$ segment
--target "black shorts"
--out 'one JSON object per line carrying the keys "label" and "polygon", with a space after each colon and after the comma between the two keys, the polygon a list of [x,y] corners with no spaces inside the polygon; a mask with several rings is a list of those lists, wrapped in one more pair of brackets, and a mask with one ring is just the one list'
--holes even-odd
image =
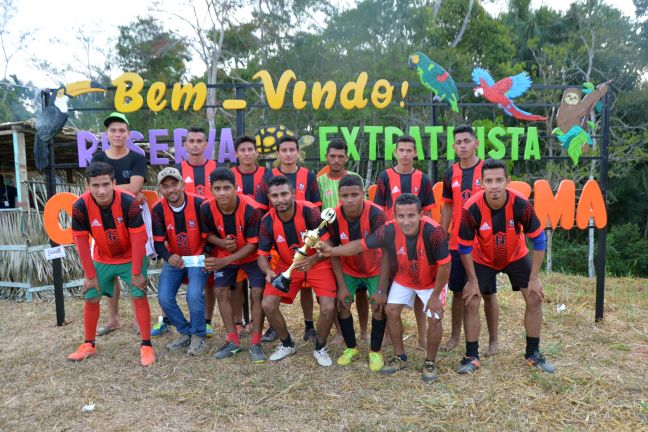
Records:
{"label": "black shorts", "polygon": [[449,290],[453,292],[462,292],[467,281],[467,278],[463,264],[462,264],[459,251],[455,250],[450,250],[451,258],[451,267],[448,285]]}
{"label": "black shorts", "polygon": [[228,287],[235,286],[239,269],[241,269],[245,272],[250,283],[250,288],[261,288],[265,287],[266,282],[264,273],[260,269],[256,261],[251,261],[253,262],[237,265],[233,264],[225,267],[219,271],[214,273],[215,276],[214,287]]}
{"label": "black shorts", "polygon": [[511,263],[501,270],[497,270],[485,265],[474,263],[475,270],[480,290],[482,294],[494,294],[497,292],[496,279],[496,275],[501,272],[507,275],[512,286],[513,291],[518,291],[522,288],[527,288],[530,277],[532,263],[532,259],[530,253],[527,256]]}

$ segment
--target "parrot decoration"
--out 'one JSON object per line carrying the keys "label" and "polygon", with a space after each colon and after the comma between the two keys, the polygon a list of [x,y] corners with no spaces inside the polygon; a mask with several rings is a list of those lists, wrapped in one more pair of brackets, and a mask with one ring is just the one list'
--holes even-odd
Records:
{"label": "parrot decoration", "polygon": [[514,76],[502,79],[496,83],[488,71],[478,67],[472,70],[472,80],[477,86],[473,90],[476,97],[482,96],[490,102],[495,103],[508,115],[520,120],[529,121],[543,121],[547,119],[545,116],[535,115],[522,110],[515,105],[512,100],[524,94],[530,87],[532,82],[528,74],[524,72]]}
{"label": "parrot decoration", "polygon": [[434,100],[444,101],[449,104],[452,111],[459,112],[458,101],[459,96],[457,88],[453,79],[445,69],[431,60],[424,54],[420,52],[415,52],[409,56],[408,65],[411,69],[416,69],[420,81],[424,87],[432,91],[435,95]]}
{"label": "parrot decoration", "polygon": [[593,143],[589,132],[594,130],[596,125],[588,119],[591,111],[601,112],[603,106],[601,100],[608,90],[609,81],[600,85],[595,89],[593,83],[584,83],[582,89],[574,88],[565,89],[561,103],[556,115],[556,121],[557,127],[552,132],[567,152],[574,165],[578,164],[580,156],[588,152]]}

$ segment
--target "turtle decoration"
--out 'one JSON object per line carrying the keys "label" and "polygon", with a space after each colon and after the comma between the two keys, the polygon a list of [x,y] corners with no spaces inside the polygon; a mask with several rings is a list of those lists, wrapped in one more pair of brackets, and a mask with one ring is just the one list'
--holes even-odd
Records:
{"label": "turtle decoration", "polygon": [[280,139],[285,136],[290,136],[297,137],[294,132],[283,125],[276,125],[272,126],[266,126],[259,129],[255,134],[256,146],[257,152],[262,155],[266,155],[277,151],[277,144]]}

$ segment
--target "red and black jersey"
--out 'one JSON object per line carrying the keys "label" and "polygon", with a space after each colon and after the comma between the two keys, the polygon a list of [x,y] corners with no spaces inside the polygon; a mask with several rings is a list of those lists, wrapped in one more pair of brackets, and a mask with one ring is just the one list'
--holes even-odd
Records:
{"label": "red and black jersey", "polygon": [[271,171],[264,167],[258,166],[254,172],[250,173],[242,173],[237,166],[230,169],[235,174],[236,187],[237,193],[245,195],[254,199],[267,210],[268,202],[267,193],[264,192],[264,186],[272,176]]}
{"label": "red and black jersey", "polygon": [[99,206],[89,192],[84,193],[73,205],[72,218],[72,227],[73,235],[80,236],[88,234],[95,240],[93,259],[99,263],[110,264],[122,264],[131,262],[133,255],[130,234],[145,232],[145,228],[140,207],[133,195],[125,191],[115,188],[113,201],[110,206],[103,208]]}
{"label": "red and black jersey", "polygon": [[[328,229],[332,243],[336,246],[346,244],[350,241],[364,239],[386,223],[386,218],[385,214],[379,206],[365,199],[363,210],[360,217],[354,220],[350,220],[346,217],[343,209],[341,205],[335,209],[337,216],[336,220],[332,223],[328,225]],[[380,275],[381,255],[381,250],[377,249],[363,252],[355,256],[347,257],[341,257],[342,266],[344,273],[354,277],[363,278]]]}
{"label": "red and black jersey", "polygon": [[394,280],[404,286],[415,289],[429,289],[435,287],[437,267],[451,261],[445,234],[439,224],[427,217],[423,217],[420,222],[418,235],[414,237],[408,237],[403,234],[396,221],[389,221],[368,237],[362,240],[363,249],[372,249],[383,248],[387,250],[390,256],[390,262],[397,267]]}
{"label": "red and black jersey", "polygon": [[[200,207],[204,200],[193,194],[185,193],[185,204],[183,209],[177,212],[172,209],[167,200],[163,198],[154,205],[151,212],[153,237],[157,247],[160,242],[165,249],[167,253],[157,254],[166,260],[172,254],[176,254],[180,256],[192,256],[202,254],[204,248],[205,242],[200,226]],[[163,245],[165,241],[168,245]]]}
{"label": "red and black jersey", "polygon": [[384,208],[388,219],[394,219],[393,207],[397,197],[404,193],[411,193],[418,196],[424,211],[431,211],[435,203],[433,193],[431,180],[427,175],[416,169],[412,173],[406,174],[397,173],[394,168],[390,168],[379,174],[376,183],[376,193],[374,202]]}
{"label": "red and black jersey", "polygon": [[530,202],[517,192],[507,189],[506,203],[499,209],[495,210],[490,208],[486,201],[484,191],[479,191],[464,204],[458,239],[459,245],[474,247],[472,254],[475,262],[499,270],[527,255],[528,251],[523,231],[531,238],[535,238],[541,234],[543,229]]}
{"label": "red and black jersey", "polygon": [[453,204],[452,220],[452,224],[449,247],[452,250],[458,250],[458,235],[462,214],[463,205],[476,193],[481,190],[482,172],[483,161],[480,160],[477,164],[469,168],[461,168],[460,164],[456,163],[447,172],[443,182],[443,201],[447,203]]}
{"label": "red and black jersey", "polygon": [[217,163],[213,160],[207,160],[205,164],[198,166],[191,165],[187,160],[175,166],[181,173],[185,184],[185,191],[203,198],[211,196],[210,192],[210,182],[209,177],[212,171],[217,167]]}
{"label": "red and black jersey", "polygon": [[[320,211],[317,206],[309,202],[296,200],[294,204],[295,208],[294,216],[290,221],[285,222],[280,219],[275,209],[271,208],[261,221],[259,233],[259,254],[269,256],[273,246],[278,253],[280,259],[279,266],[286,269],[292,263],[295,250],[303,245],[301,234],[306,231],[318,228],[321,223]],[[330,237],[327,229],[323,228],[320,232],[320,240],[325,241]],[[330,260],[324,260],[317,264],[314,269],[326,266],[330,266]],[[311,248],[308,252],[309,256],[317,252]]]}
{"label": "red and black jersey", "polygon": [[[228,236],[232,236],[236,238],[237,246],[237,250],[249,243],[256,244],[259,242],[259,224],[264,211],[254,200],[244,195],[238,194],[236,209],[230,214],[226,214],[221,211],[214,196],[208,199],[200,206],[202,230],[205,238],[212,233],[222,239]],[[258,257],[256,252],[232,264],[243,264],[255,261]],[[226,250],[217,247],[216,257],[225,257],[232,254]]]}
{"label": "red and black jersey", "polygon": [[[303,167],[299,167],[295,173],[284,173],[278,168],[272,169],[270,177],[282,175],[288,178],[289,181],[295,189],[295,199],[298,201],[307,201],[321,207],[321,198],[316,176],[313,172]],[[267,181],[266,181],[261,192],[257,196],[257,200],[262,203],[264,198],[266,205],[268,201],[267,194],[268,194]]]}

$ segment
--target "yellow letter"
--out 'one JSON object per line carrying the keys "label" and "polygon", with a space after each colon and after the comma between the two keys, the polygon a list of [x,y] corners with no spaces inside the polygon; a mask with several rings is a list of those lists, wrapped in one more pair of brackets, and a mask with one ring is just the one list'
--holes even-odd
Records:
{"label": "yellow letter", "polygon": [[302,110],[307,104],[304,99],[306,91],[306,85],[304,81],[297,81],[293,89],[293,105],[296,110]]}
{"label": "yellow letter", "polygon": [[[116,110],[123,113],[135,112],[141,108],[143,104],[143,99],[139,92],[144,88],[144,80],[137,74],[131,72],[126,72],[111,82],[116,87],[114,103]],[[130,102],[126,100],[130,98]]]}
{"label": "yellow letter", "polygon": [[[360,73],[356,82],[349,82],[345,84],[341,90],[340,97],[340,103],[342,107],[348,110],[355,109],[353,108],[362,109],[367,105],[368,101],[364,96],[364,91],[368,78],[368,74],[365,72]],[[350,92],[353,92],[353,99],[349,98]]]}
{"label": "yellow letter", "polygon": [[383,109],[387,107],[391,102],[393,95],[394,87],[390,85],[389,81],[385,79],[380,79],[374,84],[371,96],[371,100],[373,105],[378,109]]}
{"label": "yellow letter", "polygon": [[292,79],[296,79],[295,73],[291,70],[285,70],[280,79],[275,90],[270,74],[265,70],[261,70],[252,77],[252,80],[261,79],[263,85],[264,91],[268,105],[271,109],[277,110],[282,108],[288,84]]}
{"label": "yellow letter", "polygon": [[158,112],[162,110],[167,105],[167,101],[164,98],[166,90],[166,85],[162,82],[154,82],[150,87],[147,93],[147,105],[151,111]]}
{"label": "yellow letter", "polygon": [[184,111],[188,110],[191,103],[191,99],[195,97],[193,105],[193,111],[199,111],[205,103],[207,94],[207,88],[205,82],[198,82],[195,87],[190,83],[184,85],[184,86],[179,83],[175,83],[172,92],[171,107],[173,111],[178,111],[179,109],[182,98],[185,96]]}
{"label": "yellow letter", "polygon": [[312,105],[314,110],[318,110],[320,106],[322,98],[326,93],[326,98],[324,106],[325,109],[328,110],[332,108],[334,104],[337,93],[336,85],[334,81],[328,81],[323,85],[319,82],[314,82],[312,88]]}

